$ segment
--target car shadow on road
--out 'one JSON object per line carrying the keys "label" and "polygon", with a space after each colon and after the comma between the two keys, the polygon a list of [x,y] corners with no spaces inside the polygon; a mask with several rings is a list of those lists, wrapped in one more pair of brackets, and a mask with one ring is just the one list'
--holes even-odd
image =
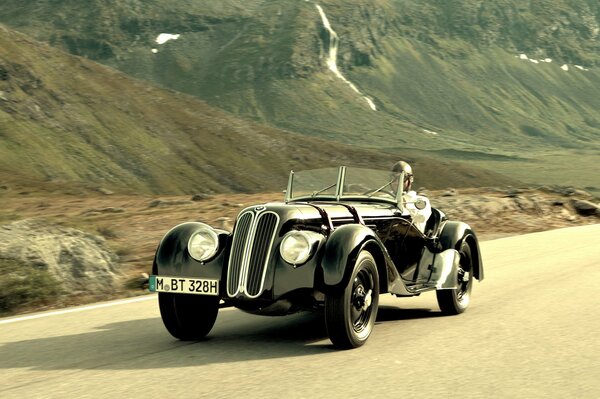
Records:
{"label": "car shadow on road", "polygon": [[[194,342],[184,342],[176,340],[167,333],[159,317],[111,323],[81,334],[46,337],[5,343],[0,348],[0,369],[27,368],[38,370],[92,369],[119,370],[189,367],[236,362],[306,356],[317,354],[321,356],[334,355],[338,352],[329,341],[322,313],[303,313],[282,317],[251,316],[234,310],[220,315],[215,326],[206,339]],[[378,324],[387,321],[432,317],[436,315],[423,309],[404,309],[381,307],[378,316]]]}
{"label": "car shadow on road", "polygon": [[404,309],[396,307],[386,306],[380,306],[378,312],[377,319],[377,323],[392,321],[408,320],[415,319],[431,318],[440,317],[444,315],[440,312],[425,308],[414,308]]}
{"label": "car shadow on road", "polygon": [[[47,337],[9,342],[0,345],[0,370],[14,368],[31,368],[35,370],[94,369],[117,370],[196,366],[262,359],[304,356],[319,353],[335,353],[327,337],[325,327],[319,314],[308,313],[276,318],[270,317],[245,315],[237,311],[231,311],[218,316],[217,323],[206,339],[195,342],[178,341],[168,334],[160,318],[152,318],[110,323],[80,334]],[[81,320],[84,327],[87,321]]]}

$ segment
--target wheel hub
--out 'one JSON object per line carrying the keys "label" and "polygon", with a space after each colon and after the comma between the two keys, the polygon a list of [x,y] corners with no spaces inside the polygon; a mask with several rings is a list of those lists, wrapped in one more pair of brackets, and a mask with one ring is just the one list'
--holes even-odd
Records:
{"label": "wheel hub", "polygon": [[365,311],[371,306],[372,300],[372,290],[370,290],[366,293],[364,303],[362,307],[362,310]]}
{"label": "wheel hub", "polygon": [[470,277],[470,273],[468,272],[464,272],[464,274],[462,276],[462,282],[468,282]]}
{"label": "wheel hub", "polygon": [[353,298],[354,298],[353,302],[353,306],[354,306],[356,310],[360,310],[365,311],[371,306],[372,300],[372,290],[365,292],[364,286],[360,285],[355,288]]}

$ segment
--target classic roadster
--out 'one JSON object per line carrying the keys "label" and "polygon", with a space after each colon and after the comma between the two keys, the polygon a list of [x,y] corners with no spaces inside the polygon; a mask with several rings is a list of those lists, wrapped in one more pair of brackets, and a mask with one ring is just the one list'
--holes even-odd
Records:
{"label": "classic roadster", "polygon": [[251,206],[241,211],[231,232],[213,228],[203,223],[191,222],[174,226],[162,239],[156,252],[149,284],[150,291],[157,292],[162,321],[170,334],[181,340],[199,340],[211,331],[220,307],[234,306],[246,312],[264,315],[283,315],[304,310],[314,311],[323,310],[328,335],[335,347],[351,348],[363,345],[370,336],[376,319],[380,295],[388,293],[400,297],[415,296],[427,291],[435,291],[441,312],[450,315],[463,313],[469,305],[473,280],[482,280],[484,276],[478,240],[473,230],[463,222],[449,220],[440,210],[433,208],[423,232],[415,226],[402,193],[404,174],[392,175],[386,171],[346,167],[290,172],[284,202]]}

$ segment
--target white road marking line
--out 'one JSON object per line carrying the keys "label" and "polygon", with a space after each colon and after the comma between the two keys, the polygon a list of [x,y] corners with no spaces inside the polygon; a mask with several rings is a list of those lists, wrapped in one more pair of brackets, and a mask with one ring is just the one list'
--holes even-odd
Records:
{"label": "white road marking line", "polygon": [[[54,311],[51,311],[24,316],[17,316],[1,320],[0,321],[0,325],[40,318],[65,314],[83,311],[120,305],[144,301],[153,299],[157,299],[157,295],[153,294],[127,299],[91,305]],[[233,307],[227,307],[219,309],[220,312],[236,309]]]}
{"label": "white road marking line", "polygon": [[54,311],[50,311],[26,316],[14,317],[0,321],[0,325],[5,324],[34,319],[71,313],[107,307],[143,301],[157,299],[156,295],[151,294],[138,297],[98,304]]}

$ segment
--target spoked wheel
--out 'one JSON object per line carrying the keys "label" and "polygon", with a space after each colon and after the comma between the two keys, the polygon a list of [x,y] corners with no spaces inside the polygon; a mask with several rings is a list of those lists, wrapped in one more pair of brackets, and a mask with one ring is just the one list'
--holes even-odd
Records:
{"label": "spoked wheel", "polygon": [[192,340],[200,340],[208,334],[214,325],[219,309],[219,298],[214,296],[209,296],[182,294],[160,293],[158,295],[160,312],[164,325],[172,336],[181,340],[187,341]]}
{"label": "spoked wheel", "polygon": [[436,293],[439,306],[443,314],[450,315],[454,315],[462,313],[466,310],[470,302],[471,292],[473,284],[473,266],[471,248],[467,242],[463,242],[459,251],[460,259],[456,277],[457,281],[457,289],[436,290]]}
{"label": "spoked wheel", "polygon": [[362,251],[356,260],[350,280],[344,290],[327,296],[325,302],[325,320],[328,333],[334,346],[345,349],[358,347],[364,344],[370,335],[377,315],[379,295],[379,281],[377,269],[374,259],[368,251]]}

